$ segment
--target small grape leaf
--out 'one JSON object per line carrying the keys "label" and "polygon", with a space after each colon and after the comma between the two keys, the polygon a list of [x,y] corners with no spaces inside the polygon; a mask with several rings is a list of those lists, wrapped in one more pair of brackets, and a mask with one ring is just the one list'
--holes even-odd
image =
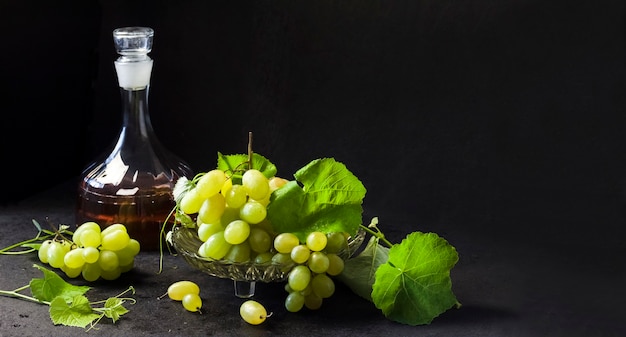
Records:
{"label": "small grape leaf", "polygon": [[130,311],[123,306],[124,301],[122,299],[115,297],[111,297],[106,300],[104,313],[106,317],[110,318],[114,323],[123,315]]}
{"label": "small grape leaf", "polygon": [[389,252],[389,259],[376,270],[372,293],[372,298],[375,306],[381,310],[387,318],[404,324],[413,325],[429,324],[433,319],[452,307],[460,305],[451,289],[450,269],[458,262],[457,250],[445,240],[434,233],[412,232],[399,244],[393,245]]}
{"label": "small grape leaf", "polygon": [[371,292],[375,279],[375,275],[377,268],[388,260],[389,248],[383,246],[378,244],[379,240],[376,236],[371,236],[367,245],[360,254],[345,261],[343,271],[337,276],[338,280],[345,284],[356,294],[372,302]]}
{"label": "small grape leaf", "polygon": [[34,278],[29,282],[30,290],[34,297],[40,301],[51,301],[59,296],[68,303],[72,301],[76,296],[85,294],[90,288],[89,286],[76,286],[66,282],[56,273],[44,267],[35,264],[34,266],[43,272],[44,276],[43,278]]}
{"label": "small grape leaf", "polygon": [[87,298],[81,294],[73,298],[69,305],[64,298],[60,296],[53,299],[50,303],[50,307],[49,311],[52,322],[56,325],[63,325],[83,328],[101,316],[95,313],[94,312]]}
{"label": "small grape leaf", "polygon": [[[248,165],[249,157],[247,154],[237,154],[225,155],[219,152],[218,153],[218,157],[217,168],[226,172],[232,174],[233,184],[241,184],[241,179],[243,172],[251,166]],[[266,178],[270,178],[276,175],[277,171],[276,166],[263,156],[257,153],[253,153],[252,158],[252,165],[251,167],[262,172]]]}
{"label": "small grape leaf", "polygon": [[[322,158],[313,161],[297,171],[294,176],[297,180],[289,182],[273,193],[267,208],[267,216],[276,232],[290,232],[296,234],[303,242],[309,232],[313,231],[332,232],[347,232],[354,235],[362,221],[362,204],[366,191],[361,181],[348,170],[345,165],[330,158]],[[304,186],[300,188],[299,182]]]}
{"label": "small grape leaf", "polygon": [[182,199],[187,192],[195,187],[195,185],[191,179],[190,181],[187,177],[183,176],[176,181],[176,182],[173,189],[173,196],[176,202],[176,203],[180,203]]}

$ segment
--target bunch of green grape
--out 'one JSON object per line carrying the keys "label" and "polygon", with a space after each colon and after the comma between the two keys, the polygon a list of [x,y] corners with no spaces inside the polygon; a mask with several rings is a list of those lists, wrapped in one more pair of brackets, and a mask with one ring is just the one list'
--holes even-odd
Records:
{"label": "bunch of green grape", "polygon": [[38,257],[40,261],[61,270],[70,278],[81,276],[88,281],[95,281],[101,278],[107,280],[117,279],[124,272],[133,269],[135,256],[140,252],[140,245],[138,241],[130,237],[125,226],[121,224],[114,224],[102,229],[96,222],[86,222],[79,226],[73,234],[71,240],[61,237],[45,240],[38,250]]}
{"label": "bunch of green grape", "polygon": [[217,260],[225,260],[233,262],[245,262],[250,261],[265,262],[272,258],[271,250],[273,239],[275,235],[270,223],[266,219],[267,212],[266,207],[269,202],[271,193],[286,183],[285,179],[277,177],[267,178],[261,171],[253,169],[246,170],[242,175],[241,183],[234,184],[224,171],[216,169],[202,175],[194,186],[183,195],[179,203],[180,210],[189,215],[196,214],[198,236],[203,242],[198,251],[198,255]]}
{"label": "bunch of green grape", "polygon": [[286,256],[296,264],[289,272],[285,289],[288,293],[285,303],[285,308],[291,312],[298,312],[304,307],[313,310],[319,309],[324,299],[331,297],[336,289],[332,277],[340,274],[344,268],[344,259],[337,254],[346,247],[347,241],[344,233],[335,233],[311,232],[306,238],[306,242],[300,242],[297,236],[291,233],[282,233],[276,236],[274,243],[274,247],[277,252]]}
{"label": "bunch of green grape", "polygon": [[284,266],[284,271],[288,273],[286,289],[289,294],[285,301],[285,308],[291,312],[297,312],[305,306],[313,310],[320,308],[324,299],[330,297],[334,293],[335,285],[331,277],[339,274],[343,271],[344,261],[338,254],[347,247],[347,233],[333,233],[311,232],[303,243],[294,233],[276,233],[266,217],[271,194],[286,183],[285,179],[278,177],[267,178],[261,171],[253,169],[246,170],[241,177],[241,183],[235,183],[223,170],[215,169],[200,175],[190,189],[186,191],[178,201],[179,210],[188,215],[194,214],[199,238],[203,242],[198,249],[198,256],[232,262],[252,262],[260,264],[270,262]]}

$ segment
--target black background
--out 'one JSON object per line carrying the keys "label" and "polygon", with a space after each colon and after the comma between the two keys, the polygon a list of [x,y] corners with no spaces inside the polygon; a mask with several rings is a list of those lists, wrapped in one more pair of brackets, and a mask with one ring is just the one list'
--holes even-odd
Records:
{"label": "black background", "polygon": [[184,159],[198,172],[214,168],[217,153],[245,153],[248,131],[254,132],[254,149],[277,164],[280,175],[289,176],[312,159],[331,156],[346,164],[367,187],[364,217],[380,216],[383,223],[413,223],[416,228],[438,232],[465,231],[500,239],[539,241],[575,250],[584,245],[624,249],[624,184],[626,176],[625,94],[625,14],[623,1],[426,1],[52,1],[1,1],[0,6],[0,29],[2,36],[2,157],[3,203],[11,204],[77,177],[83,167],[115,139],[121,120],[119,93],[113,65],[116,56],[111,35],[113,28],[135,25],[155,28],[150,104],[153,125],[163,144]]}
{"label": "black background", "polygon": [[[4,121],[0,122],[2,192],[0,202],[8,215],[31,202],[34,194],[54,204],[58,186],[72,186],[84,166],[114,141],[121,125],[119,90],[114,69],[113,29],[124,26],[149,26],[155,29],[150,104],[152,123],[162,143],[200,172],[214,168],[217,153],[246,153],[248,131],[254,133],[254,150],[277,164],[280,176],[289,176],[313,159],[330,156],[344,163],[365,184],[364,222],[376,215],[395,243],[410,231],[434,231],[459,248],[460,262],[454,271],[455,290],[467,307],[449,326],[471,320],[485,336],[497,324],[506,324],[508,311],[525,316],[532,336],[617,335],[623,330],[624,271],[626,212],[626,14],[624,1],[454,0],[253,1],[39,0],[0,0],[0,109]],[[19,223],[27,223],[31,216],[20,214]],[[155,323],[151,312],[147,325]]]}

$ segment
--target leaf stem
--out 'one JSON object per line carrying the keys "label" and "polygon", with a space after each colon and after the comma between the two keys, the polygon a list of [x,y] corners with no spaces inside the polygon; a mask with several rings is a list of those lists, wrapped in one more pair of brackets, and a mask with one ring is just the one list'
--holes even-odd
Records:
{"label": "leaf stem", "polygon": [[378,222],[378,218],[374,217],[371,222],[369,226],[360,225],[361,228],[368,233],[375,237],[381,241],[387,246],[390,248],[393,246],[393,243],[386,239],[384,234],[377,226]]}
{"label": "leaf stem", "polygon": [[31,296],[25,295],[18,292],[20,291],[29,288],[29,286],[28,285],[19,288],[13,291],[10,291],[0,290],[0,295],[8,297],[10,297],[22,299],[33,302],[41,304],[50,305],[50,302],[46,301],[41,301]]}

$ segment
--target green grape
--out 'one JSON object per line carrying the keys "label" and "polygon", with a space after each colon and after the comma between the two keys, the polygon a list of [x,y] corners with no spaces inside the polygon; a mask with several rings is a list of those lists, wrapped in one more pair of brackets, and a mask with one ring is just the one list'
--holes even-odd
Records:
{"label": "green grape", "polygon": [[119,269],[120,269],[122,273],[130,271],[134,266],[134,260],[135,262],[134,258],[129,264],[121,265],[120,265]]}
{"label": "green grape", "polygon": [[72,240],[76,245],[81,246],[83,245],[80,239],[81,236],[83,231],[87,230],[91,230],[96,231],[100,234],[101,229],[99,225],[95,222],[91,221],[90,222],[86,222],[79,226],[77,228],[74,232],[72,238]]}
{"label": "green grape", "polygon": [[283,253],[290,253],[292,249],[296,246],[300,244],[298,237],[292,233],[279,233],[274,239],[274,247],[278,252]]}
{"label": "green grape", "polygon": [[101,241],[101,249],[104,250],[117,251],[122,249],[128,245],[130,241],[130,237],[128,233],[124,230],[118,229],[114,229],[109,231],[103,231]]}
{"label": "green grape", "polygon": [[89,228],[83,230],[80,235],[80,242],[79,246],[86,247],[99,247],[101,243],[101,238],[102,238],[100,229],[99,226],[97,230]]}
{"label": "green grape", "polygon": [[217,232],[225,230],[223,226],[222,226],[220,221],[214,221],[216,222],[206,223],[201,223],[198,228],[198,236],[200,240],[204,242],[213,234]]}
{"label": "green grape", "polygon": [[257,199],[249,198],[248,201],[250,201],[258,203],[266,207],[267,207],[268,203],[269,205],[271,195],[269,192],[265,197],[261,199]]}
{"label": "green grape", "polygon": [[104,250],[104,249],[100,251],[100,256],[98,260],[98,263],[102,271],[110,271],[119,267],[119,260],[118,256],[114,251],[106,250]]}
{"label": "green grape", "polygon": [[70,269],[81,269],[85,262],[84,258],[83,253],[84,248],[77,248],[72,250],[71,250],[64,255],[64,265],[68,267]]}
{"label": "green grape", "polygon": [[208,172],[201,176],[196,185],[197,194],[200,198],[205,199],[209,198],[220,192],[224,184],[227,179],[223,170],[215,169]]}
{"label": "green grape", "polygon": [[287,265],[292,263],[294,261],[292,261],[289,253],[277,253],[273,255],[272,259],[271,259],[273,263]]}
{"label": "green grape", "polygon": [[119,278],[122,272],[121,268],[119,267],[118,267],[111,270],[102,270],[101,273],[101,278],[105,280],[111,281],[116,279]]}
{"label": "green grape", "polygon": [[308,260],[311,253],[310,249],[305,245],[304,244],[300,244],[292,249],[290,255],[291,258],[295,263],[300,264],[304,263]]}
{"label": "green grape", "polygon": [[80,228],[83,226],[78,226],[77,228],[72,235],[72,242],[78,246],[82,246],[82,244],[80,241],[80,236],[81,236],[84,229]]}
{"label": "green grape", "polygon": [[73,243],[67,240],[61,240],[63,241],[59,241],[64,252],[66,253],[70,251],[72,249]]}
{"label": "green grape", "polygon": [[250,246],[248,242],[244,241],[243,243],[237,244],[232,245],[228,252],[224,258],[229,261],[236,262],[240,262],[238,263],[249,261],[251,252]]}
{"label": "green grape", "polygon": [[323,301],[323,299],[312,292],[311,294],[305,295],[304,304],[307,308],[311,310],[315,310],[319,309],[322,305]]}
{"label": "green grape", "polygon": [[248,201],[240,208],[239,215],[241,219],[251,224],[258,224],[266,218],[267,213],[266,206],[256,201]]}
{"label": "green grape", "polygon": [[229,207],[235,208],[239,208],[245,204],[247,200],[247,193],[244,187],[238,184],[234,184],[226,191],[224,195],[226,203]]}
{"label": "green grape", "polygon": [[269,251],[261,253],[260,253],[255,257],[254,262],[256,264],[263,264],[272,261],[272,257],[275,256]]}
{"label": "green grape", "polygon": [[257,253],[262,253],[267,252],[271,249],[272,243],[272,239],[269,233],[263,229],[255,227],[250,227],[250,233],[248,237],[248,241],[252,250]]}
{"label": "green grape", "polygon": [[258,325],[262,323],[266,320],[267,316],[267,312],[264,306],[258,302],[253,300],[246,300],[240,307],[240,315],[244,321],[250,324],[254,325]]}
{"label": "green grape", "polygon": [[293,265],[293,261],[292,261],[289,253],[277,253],[275,254],[274,254],[271,260],[273,264],[277,264],[280,265],[280,270],[283,272],[289,272]]}
{"label": "green grape", "polygon": [[77,268],[70,268],[66,265],[65,265],[61,267],[61,270],[70,278],[75,278],[81,275],[82,270],[82,266]]}
{"label": "green grape", "polygon": [[192,188],[184,194],[182,198],[179,203],[179,209],[186,214],[193,214],[198,213],[203,203],[206,199],[200,197],[198,192],[196,188]]}
{"label": "green grape", "polygon": [[273,232],[274,234],[274,230],[270,221],[266,218],[266,219],[254,225],[254,227],[259,228],[265,230],[268,234],[272,235]]}
{"label": "green grape", "polygon": [[328,259],[329,261],[329,265],[326,271],[327,274],[332,276],[336,276],[340,274],[343,270],[344,268],[344,261],[341,257],[336,254],[327,254]]}
{"label": "green grape", "polygon": [[241,219],[239,217],[239,209],[237,208],[233,208],[226,206],[222,215],[219,221],[222,224],[228,224],[233,221]]}
{"label": "green grape", "polygon": [[322,252],[316,251],[317,252],[312,252],[308,260],[307,264],[311,271],[315,273],[325,273],[328,268],[330,263],[328,258],[326,254]]}
{"label": "green grape", "polygon": [[290,312],[297,312],[301,310],[304,305],[305,301],[305,296],[300,293],[300,292],[295,291],[290,293],[289,294],[286,298],[285,303],[285,308]]}
{"label": "green grape", "polygon": [[200,291],[199,286],[195,283],[191,281],[187,280],[183,280],[172,283],[168,288],[167,293],[169,298],[177,301],[181,301],[186,294],[194,294],[199,295]]}
{"label": "green grape", "polygon": [[127,229],[124,224],[117,223],[108,226],[101,231],[101,236],[104,236],[110,233],[111,232],[119,230],[126,232],[127,232]]}
{"label": "green grape", "polygon": [[311,280],[311,284],[313,292],[318,296],[322,298],[327,298],[332,296],[335,290],[335,285],[332,279],[328,275],[324,273],[325,274],[318,274],[314,276]]}
{"label": "green grape", "polygon": [[122,249],[115,252],[118,257],[118,262],[119,266],[123,265],[127,265],[133,262],[135,256],[128,245]]}
{"label": "green grape", "polygon": [[[233,185],[232,178],[231,180],[228,176],[221,188],[220,193],[224,195],[225,198],[228,191]],[[225,173],[226,175],[226,172]]]}
{"label": "green grape", "polygon": [[128,245],[123,249],[126,250],[131,254],[131,255],[136,256],[139,254],[141,247],[140,243],[138,240],[131,238],[128,243]]}
{"label": "green grape", "polygon": [[272,192],[285,185],[288,181],[286,179],[274,176],[275,177],[270,178],[268,182],[270,192]]}
{"label": "green grape", "polygon": [[225,210],[226,205],[225,200],[223,195],[218,193],[212,196],[207,199],[205,199],[198,212],[198,217],[202,223],[209,223],[219,221],[223,214]]}
{"label": "green grape", "polygon": [[198,294],[191,293],[187,293],[182,299],[182,303],[184,308],[189,311],[191,312],[195,312],[200,311],[200,310],[202,306],[202,300]]}
{"label": "green grape", "polygon": [[343,233],[339,232],[335,232],[327,234],[327,243],[325,251],[328,253],[338,253],[342,250],[347,247],[347,241],[346,237]]}
{"label": "green grape", "polygon": [[93,247],[84,247],[82,251],[84,261],[87,263],[93,263],[97,262],[99,258],[100,252],[97,248]]}
{"label": "green grape", "polygon": [[254,169],[250,169],[245,172],[242,176],[242,184],[246,190],[249,197],[253,199],[260,200],[266,197],[269,193],[269,183],[267,177],[265,177],[261,171]]}
{"label": "green grape", "polygon": [[326,247],[327,243],[327,238],[326,234],[318,231],[316,231],[309,234],[308,233],[306,240],[306,244],[309,248],[310,250],[315,251],[321,251]]}
{"label": "green grape", "polygon": [[302,294],[305,296],[306,296],[312,293],[312,289],[310,281],[309,283],[305,289],[299,292]]}
{"label": "green grape", "polygon": [[245,241],[249,236],[251,230],[249,225],[246,221],[240,220],[236,220],[231,222],[225,227],[224,232],[224,239],[230,244],[239,244]]}
{"label": "green grape", "polygon": [[42,243],[38,251],[38,257],[40,261],[44,263],[48,263],[48,251],[53,242],[53,241],[49,239],[42,242]]}
{"label": "green grape", "polygon": [[206,242],[201,245],[198,250],[198,254],[203,257],[211,258],[217,260],[222,259],[227,253],[231,246],[224,238],[224,230],[219,232],[215,233],[208,238]]}
{"label": "green grape", "polygon": [[291,288],[295,291],[301,291],[305,289],[308,285],[311,280],[311,270],[307,266],[303,265],[298,265],[294,267],[289,273],[288,278],[288,283]]}
{"label": "green grape", "polygon": [[47,259],[49,265],[55,268],[61,268],[64,264],[64,258],[66,251],[62,243],[58,241],[53,241],[50,245],[47,250]]}
{"label": "green grape", "polygon": [[88,281],[93,282],[99,279],[101,275],[101,269],[98,263],[85,263],[82,269],[82,275],[84,279]]}

